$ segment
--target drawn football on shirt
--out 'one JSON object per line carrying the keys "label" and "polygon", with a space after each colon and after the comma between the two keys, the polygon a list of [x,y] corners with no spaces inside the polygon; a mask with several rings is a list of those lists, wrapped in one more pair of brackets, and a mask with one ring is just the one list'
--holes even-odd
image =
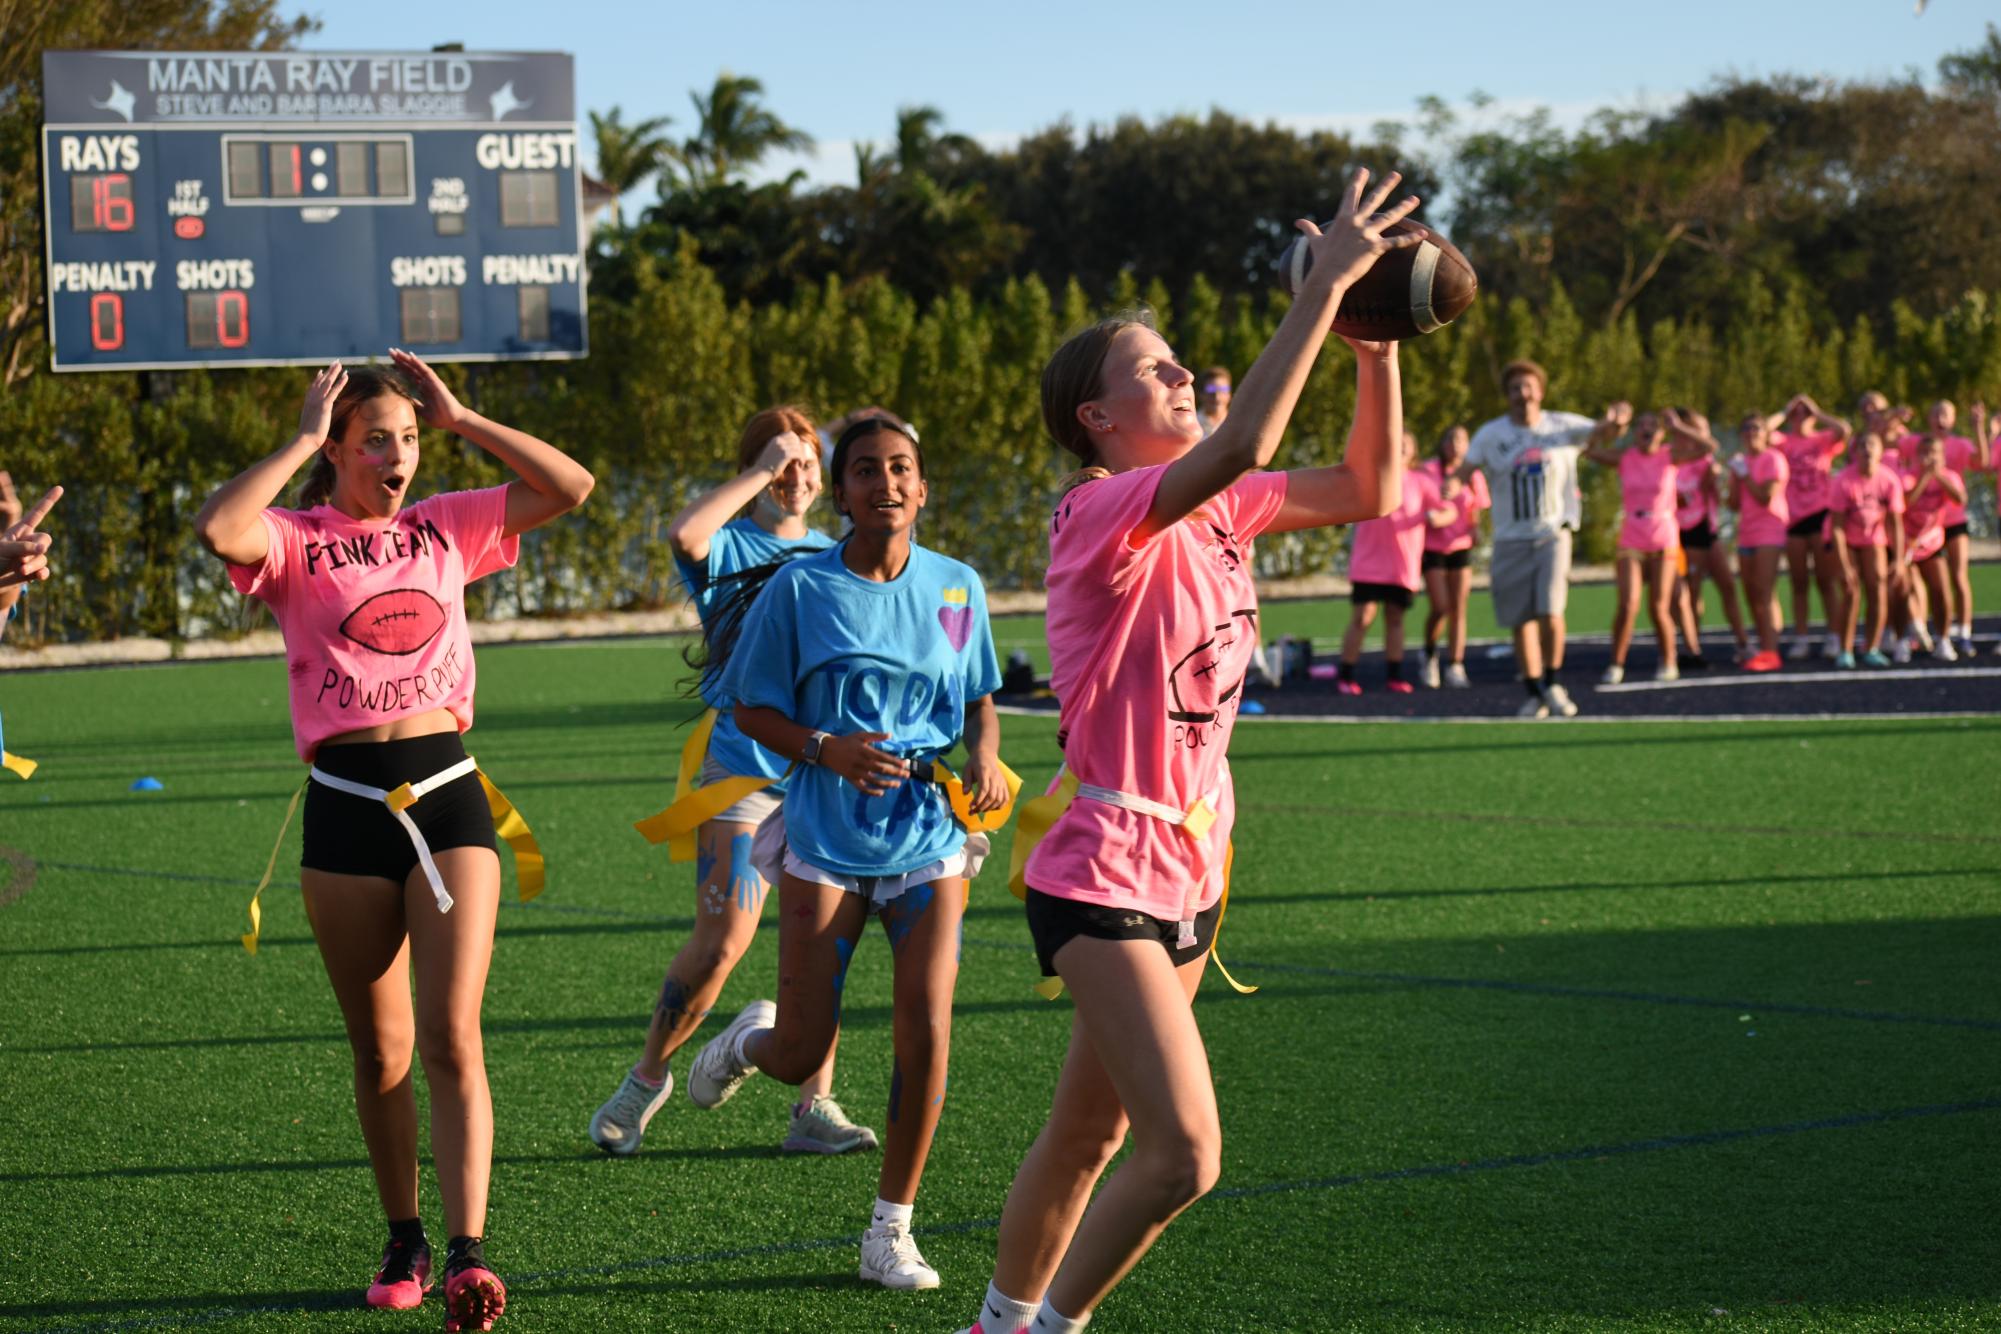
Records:
{"label": "drawn football on shirt", "polygon": [[[1384,235],[1418,234],[1425,238],[1420,244],[1385,253],[1344,295],[1332,327],[1335,333],[1366,340],[1407,340],[1443,328],[1471,306],[1477,295],[1477,276],[1469,262],[1448,240],[1424,224],[1406,218],[1386,227]],[[1277,262],[1281,286],[1296,296],[1312,266],[1312,256],[1303,236],[1296,236]]]}
{"label": "drawn football on shirt", "polygon": [[375,595],[354,609],[340,625],[341,633],[352,641],[374,651],[390,655],[407,655],[419,651],[443,629],[448,619],[446,611],[430,594],[418,589],[399,589]]}

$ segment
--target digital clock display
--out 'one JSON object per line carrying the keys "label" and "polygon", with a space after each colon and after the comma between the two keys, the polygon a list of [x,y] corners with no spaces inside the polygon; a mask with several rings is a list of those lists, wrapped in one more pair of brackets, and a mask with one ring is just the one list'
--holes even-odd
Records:
{"label": "digital clock display", "polygon": [[60,370],[299,364],[380,357],[387,345],[413,346],[433,360],[572,358],[588,348],[572,58],[558,54],[497,54],[45,52],[44,187],[52,366]]}

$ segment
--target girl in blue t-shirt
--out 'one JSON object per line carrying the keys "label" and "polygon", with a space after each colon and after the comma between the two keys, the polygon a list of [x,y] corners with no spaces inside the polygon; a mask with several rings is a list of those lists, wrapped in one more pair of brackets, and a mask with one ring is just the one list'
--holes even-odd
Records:
{"label": "girl in blue t-shirt", "polygon": [[861,1249],[860,1277],[894,1288],[931,1288],[940,1282],[911,1237],[911,1208],[942,1108],[960,927],[968,887],[985,839],[969,840],[931,766],[963,738],[969,756],[964,782],[971,813],[999,810],[1008,799],[992,693],[1000,683],[981,580],[970,567],[915,545],[910,535],[928,493],[915,432],[887,417],[867,417],[842,432],[831,460],[835,504],[853,525],[845,539],[828,550],[794,559],[771,574],[733,636],[710,637],[711,675],[720,675],[743,732],[784,759],[800,761],[781,811],[758,835],[760,861],[782,863],[778,1000],[753,1002],[697,1056],[689,1072],[689,1094],[699,1105],[717,1106],[759,1069],[787,1083],[809,1077],[833,1051],[847,966],[869,915],[879,915],[892,949],[894,1066],[878,1198]]}
{"label": "girl in blue t-shirt", "polygon": [[[770,786],[742,798],[701,824],[696,834],[697,904],[694,929],[666,971],[638,1061],[590,1121],[589,1136],[606,1153],[629,1156],[638,1150],[647,1124],[673,1091],[669,1059],[697,1030],[756,932],[768,886],[752,864],[750,852],[755,827],[777,808],[785,789],[786,762],[741,734],[713,676],[702,694],[714,714],[700,768],[703,786],[734,775],[769,778]],[[667,535],[679,572],[706,630],[711,630],[733,580],[743,572],[831,545],[831,539],[807,526],[805,518],[822,490],[817,434],[812,420],[799,407],[781,406],[758,411],[746,424],[737,449],[739,476],[699,497],[674,518]],[[833,1051],[830,1043],[826,1060],[802,1080],[783,1149],[830,1154],[877,1146],[873,1131],[853,1124],[831,1096]]]}

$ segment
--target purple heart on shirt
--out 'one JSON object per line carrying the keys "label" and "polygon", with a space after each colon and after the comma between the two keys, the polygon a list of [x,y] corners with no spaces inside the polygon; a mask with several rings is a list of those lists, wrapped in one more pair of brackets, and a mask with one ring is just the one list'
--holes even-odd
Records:
{"label": "purple heart on shirt", "polygon": [[972,626],[972,613],[969,607],[947,607],[939,608],[938,616],[948,639],[955,651],[963,650],[970,637]]}

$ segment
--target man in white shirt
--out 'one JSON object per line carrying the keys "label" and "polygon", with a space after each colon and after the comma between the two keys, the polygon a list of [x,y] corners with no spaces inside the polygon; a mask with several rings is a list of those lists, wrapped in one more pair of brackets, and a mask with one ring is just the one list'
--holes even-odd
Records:
{"label": "man in white shirt", "polygon": [[1529,697],[1520,712],[1525,717],[1574,716],[1578,709],[1557,679],[1563,663],[1571,536],[1581,522],[1581,498],[1577,476],[1577,456],[1586,449],[1613,439],[1633,417],[1630,403],[1613,403],[1600,419],[1542,409],[1547,373],[1534,361],[1516,360],[1502,370],[1503,387],[1511,407],[1506,415],[1483,424],[1472,437],[1460,477],[1467,480],[1475,469],[1485,471],[1492,499],[1493,551],[1490,580],[1497,621],[1512,628],[1516,655]]}

